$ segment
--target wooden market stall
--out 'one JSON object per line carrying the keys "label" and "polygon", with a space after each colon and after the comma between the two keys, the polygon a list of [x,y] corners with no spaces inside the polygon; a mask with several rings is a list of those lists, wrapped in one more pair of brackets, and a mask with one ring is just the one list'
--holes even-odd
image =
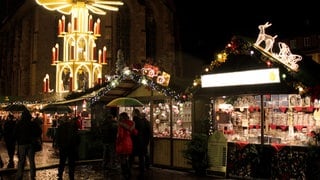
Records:
{"label": "wooden market stall", "polygon": [[[258,178],[298,178],[306,176],[308,164],[307,156],[309,142],[314,139],[310,136],[312,131],[318,131],[319,125],[317,120],[319,107],[318,99],[308,94],[307,89],[320,84],[319,75],[311,75],[311,71],[320,67],[317,63],[311,63],[309,58],[302,59],[303,56],[293,55],[301,59],[294,61],[289,60],[293,54],[288,53],[285,57],[280,57],[282,50],[278,54],[265,49],[257,43],[253,44],[241,37],[234,37],[223,53],[226,53],[223,59],[218,59],[210,64],[209,71],[201,76],[202,88],[194,94],[194,99],[211,105],[209,111],[213,122],[212,130],[222,132],[228,141],[227,154],[226,176],[230,177],[245,178],[249,177]],[[310,69],[306,69],[303,63],[315,65]]]}
{"label": "wooden market stall", "polygon": [[157,72],[159,73],[148,73],[152,67],[151,65],[146,65],[142,74],[128,68],[125,74],[111,76],[101,89],[98,90],[95,95],[90,98],[89,99],[92,123],[92,127],[98,127],[100,122],[101,123],[106,112],[114,113],[115,115],[125,111],[130,115],[134,107],[119,107],[115,109],[106,107],[107,104],[114,99],[121,97],[134,97],[140,101],[145,105],[142,107],[137,107],[141,112],[145,113],[152,126],[153,134],[150,145],[150,153],[152,164],[155,166],[164,166],[172,168],[191,168],[187,161],[183,156],[182,151],[185,147],[187,142],[191,139],[192,131],[192,105],[191,101],[183,101],[182,94],[177,90],[170,87],[174,86],[179,88],[178,81],[172,78],[169,82],[168,74]]}

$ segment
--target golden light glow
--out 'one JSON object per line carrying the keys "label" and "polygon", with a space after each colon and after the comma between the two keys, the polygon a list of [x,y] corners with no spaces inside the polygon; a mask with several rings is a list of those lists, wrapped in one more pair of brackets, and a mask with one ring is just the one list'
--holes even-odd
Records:
{"label": "golden light glow", "polygon": [[85,7],[93,13],[101,15],[105,15],[107,10],[108,11],[116,11],[120,10],[115,6],[119,6],[123,5],[123,2],[119,1],[98,0],[36,0],[36,2],[40,5],[41,5],[47,9],[52,11],[56,10],[64,14],[71,14],[73,8]]}

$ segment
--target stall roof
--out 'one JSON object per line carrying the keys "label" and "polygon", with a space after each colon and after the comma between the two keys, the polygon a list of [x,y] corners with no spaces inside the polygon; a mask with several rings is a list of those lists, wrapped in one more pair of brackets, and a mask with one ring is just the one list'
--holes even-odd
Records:
{"label": "stall roof", "polygon": [[[127,79],[120,81],[118,85],[108,91],[102,96],[100,97],[100,101],[108,102],[112,100],[113,99],[120,97],[124,97],[139,87],[140,85],[135,82],[131,79]],[[55,104],[74,104],[78,102],[82,102],[84,99],[88,99],[92,98],[98,94],[98,93],[104,89],[104,87],[99,89],[98,90],[86,93],[78,97],[72,98],[67,98],[69,99],[59,101],[54,103]]]}
{"label": "stall roof", "polygon": [[246,70],[261,69],[270,67],[266,62],[270,60],[272,61],[272,67],[276,67],[280,69],[280,74],[286,74],[287,76],[286,80],[281,80],[281,83],[275,84],[251,85],[236,86],[220,87],[202,88],[197,91],[195,95],[198,96],[209,96],[207,95],[214,96],[232,95],[241,94],[267,94],[298,93],[298,91],[295,87],[296,84],[300,83],[306,87],[315,86],[320,84],[320,73],[316,72],[320,69],[320,65],[314,61],[310,58],[302,56],[303,58],[299,63],[298,61],[299,68],[296,72],[290,70],[282,64],[272,60],[273,57],[265,53],[258,49],[253,47],[252,43],[241,37],[233,37],[232,40],[237,42],[235,43],[239,49],[225,50],[229,51],[227,58],[224,62],[219,65],[214,67],[209,74],[214,73],[214,74],[219,73],[232,72]]}
{"label": "stall roof", "polygon": [[[170,82],[170,88],[162,87],[168,89],[168,90],[161,89],[162,85],[156,86],[153,80],[148,79],[151,81],[148,84],[144,85],[138,82],[143,75],[135,74],[134,76],[130,76],[123,78],[119,78],[118,85],[112,86],[109,84],[97,90],[90,92],[85,93],[80,96],[74,97],[76,96],[69,96],[69,98],[65,100],[54,103],[57,104],[73,104],[77,102],[80,102],[85,99],[90,99],[99,96],[99,101],[104,102],[108,102],[114,99],[119,97],[136,96],[141,96],[142,97],[147,95],[135,92],[142,89],[142,88],[146,89],[147,88],[149,92],[159,90],[159,92],[154,92],[153,95],[156,96],[164,96],[168,94],[173,95],[179,94],[179,92],[183,92],[185,87],[193,80],[189,80],[187,84],[185,78],[184,80],[173,78]],[[146,94],[146,91],[141,92]],[[147,86],[154,86],[151,88]],[[176,91],[178,93],[172,93]]]}
{"label": "stall roof", "polygon": [[103,96],[100,97],[100,101],[108,102],[116,98],[121,97],[125,97],[133,91],[140,87],[141,85],[133,80],[131,79],[126,79],[121,81],[120,82],[116,87],[115,87],[106,92]]}

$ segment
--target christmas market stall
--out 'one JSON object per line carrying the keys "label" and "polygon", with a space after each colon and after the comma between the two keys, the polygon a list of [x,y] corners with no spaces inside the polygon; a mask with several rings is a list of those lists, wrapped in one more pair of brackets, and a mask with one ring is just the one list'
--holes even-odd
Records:
{"label": "christmas market stall", "polygon": [[150,153],[152,164],[156,166],[163,166],[179,168],[190,168],[183,156],[182,151],[185,147],[185,142],[191,139],[192,129],[191,101],[185,101],[183,94],[179,93],[179,89],[183,89],[176,79],[172,79],[168,73],[161,71],[159,67],[149,64],[145,64],[141,69],[125,67],[118,75],[113,75],[107,78],[108,80],[105,85],[95,97],[91,98],[92,109],[92,119],[98,118],[100,112],[103,112],[102,104],[104,107],[112,100],[122,97],[128,97],[137,99],[145,105],[141,106],[120,106],[110,111],[114,113],[127,112],[131,116],[133,108],[139,109],[141,113],[144,113],[152,126],[153,137],[150,146]]}
{"label": "christmas market stall", "polygon": [[[152,128],[152,136],[150,146],[150,155],[153,165],[181,168],[190,168],[185,158],[183,158],[182,150],[185,148],[185,144],[191,139],[192,129],[192,118],[191,101],[187,101],[184,94],[178,92],[183,92],[184,86],[190,83],[172,77],[167,73],[156,66],[149,64],[145,64],[142,68],[128,67],[117,70],[118,74],[112,75],[107,75],[102,83],[96,86],[92,92],[89,88],[86,92],[73,92],[66,96],[65,101],[55,102],[56,105],[65,104],[69,106],[79,102],[86,102],[86,108],[90,115],[90,127],[82,129],[87,134],[82,142],[82,157],[87,158],[94,155],[90,153],[93,145],[89,139],[93,132],[91,129],[97,129],[104,119],[106,113],[111,113],[115,115],[125,111],[131,118],[131,113],[134,108],[139,109],[141,113],[144,113],[151,124]],[[143,103],[143,106],[133,106],[129,104],[126,106],[109,107],[108,104],[112,101],[120,98],[133,98]],[[81,111],[78,106],[79,114]]]}
{"label": "christmas market stall", "polygon": [[[216,164],[216,155],[209,150],[208,154],[211,165],[207,172],[213,174],[218,173],[220,166],[224,166],[224,176],[242,178],[268,178],[277,179],[304,178],[310,176],[310,169],[316,168],[311,165],[316,160],[310,161],[314,156],[311,150],[320,125],[319,94],[315,92],[320,83],[320,76],[317,72],[320,66],[310,58],[292,53],[288,45],[282,42],[278,42],[271,36],[262,31],[255,42],[245,37],[235,36],[221,53],[204,71],[200,78],[194,81],[201,85],[194,93],[195,109],[207,109],[210,122],[209,136],[219,132],[224,135],[227,145],[221,152],[223,155],[221,164]],[[270,22],[259,26],[259,29],[270,27]],[[197,101],[203,101],[197,105]],[[213,139],[209,137],[209,143]],[[278,47],[273,48],[277,43]],[[198,117],[195,112],[194,117]]]}

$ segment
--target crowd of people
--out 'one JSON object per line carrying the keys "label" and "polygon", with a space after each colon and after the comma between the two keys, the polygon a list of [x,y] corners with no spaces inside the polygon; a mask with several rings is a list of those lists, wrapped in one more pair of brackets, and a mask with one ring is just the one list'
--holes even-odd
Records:
{"label": "crowd of people", "polygon": [[[108,113],[104,116],[104,121],[99,127],[103,145],[103,160],[102,164],[106,177],[108,173],[119,168],[124,179],[131,179],[131,169],[137,157],[139,169],[139,174],[142,178],[145,170],[149,168],[149,155],[148,148],[151,136],[151,129],[150,124],[144,114],[137,109],[133,109],[130,120],[128,112],[121,112],[119,115]],[[33,118],[29,110],[24,110],[18,118],[10,113],[6,118],[0,129],[0,134],[4,141],[9,159],[7,164],[5,165],[0,156],[0,167],[13,168],[17,167],[16,180],[22,180],[27,159],[30,167],[29,175],[31,180],[36,179],[36,170],[35,155],[37,151],[33,145],[34,139],[40,139],[42,144],[43,120],[37,113]],[[79,126],[77,119],[71,116],[65,115],[60,120],[55,133],[55,143],[59,153],[58,179],[62,180],[67,161],[68,169],[68,176],[70,180],[73,180],[76,166],[76,162],[78,159],[78,152],[80,143]],[[18,164],[14,165],[14,157],[17,153],[18,160]]]}
{"label": "crowd of people", "polygon": [[[30,180],[36,180],[36,169],[35,154],[39,151],[35,147],[35,143],[37,139],[42,147],[43,120],[37,112],[34,117],[33,117],[30,111],[26,109],[20,114],[14,116],[10,112],[3,122],[0,127],[0,134],[4,141],[9,159],[6,168],[18,168],[15,177],[16,180],[22,180],[24,176],[26,163],[27,159],[28,159],[30,171]],[[56,145],[59,150],[58,180],[62,180],[63,175],[66,163],[68,160],[68,174],[70,180],[74,180],[75,163],[78,157],[78,146],[80,142],[80,137],[78,132],[79,124],[76,118],[72,118],[66,114],[60,119],[55,136],[55,141]],[[14,160],[14,155],[17,154],[18,159],[18,163],[15,167]],[[5,165],[0,155],[0,166],[2,169]]]}
{"label": "crowd of people", "polygon": [[103,167],[106,172],[110,171],[116,167],[118,161],[121,168],[121,173],[124,179],[131,179],[131,169],[136,157],[138,157],[139,172],[139,176],[142,178],[146,169],[148,169],[150,164],[149,160],[148,147],[150,142],[151,132],[151,127],[149,122],[143,114],[137,109],[133,109],[132,114],[132,119],[130,119],[127,112],[121,112],[118,117],[118,122],[115,115],[111,115],[106,116],[105,120],[101,128],[101,133],[103,137],[104,148],[103,157]]}
{"label": "crowd of people", "polygon": [[[28,158],[30,169],[30,179],[33,180],[36,178],[36,173],[35,154],[37,151],[34,147],[34,143],[37,139],[41,139],[42,132],[41,123],[43,123],[38,114],[34,118],[31,114],[27,109],[22,112],[20,116],[14,116],[13,114],[9,113],[0,128],[1,132],[1,137],[4,141],[9,159],[8,163],[6,167],[9,168],[15,168],[14,159],[14,155],[17,154],[18,158],[17,171],[15,179],[18,180],[22,180],[23,178],[26,162]],[[1,167],[5,167],[5,163],[0,156],[0,162]]]}

